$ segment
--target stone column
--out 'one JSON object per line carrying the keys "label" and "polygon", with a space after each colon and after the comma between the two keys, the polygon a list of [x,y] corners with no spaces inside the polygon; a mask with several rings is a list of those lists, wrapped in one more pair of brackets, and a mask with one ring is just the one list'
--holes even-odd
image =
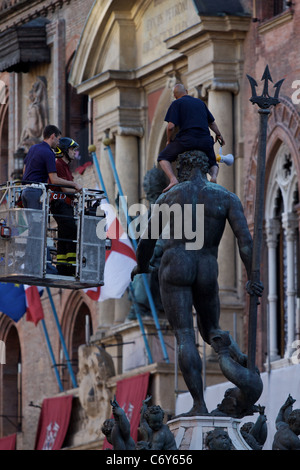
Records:
{"label": "stone column", "polygon": [[103,330],[104,332],[110,327],[114,324],[115,299],[109,299],[99,303],[98,314],[98,323],[97,330],[98,330],[96,334],[101,336]]}
{"label": "stone column", "polygon": [[[223,154],[233,153],[233,94],[231,90],[226,89],[226,84],[223,86],[215,84],[208,90],[208,107],[213,115],[226,144],[223,148]],[[235,239],[230,227],[227,223],[219,249],[218,263],[219,265],[219,280],[220,292],[229,295],[234,294],[236,290],[236,256]],[[220,163],[219,168],[218,183],[234,193],[234,165],[229,167],[224,164]],[[219,151],[219,145],[217,142],[214,147],[216,155]],[[216,135],[212,133],[213,137]]]}
{"label": "stone column", "polygon": [[[103,141],[105,138],[105,134],[103,133],[99,135],[99,143],[96,144],[97,148],[96,153],[101,173],[107,193],[108,199],[110,204],[115,205],[115,198],[114,183],[113,174],[110,165],[108,156],[104,146]],[[116,303],[114,299],[109,299],[104,301],[99,304],[98,315],[98,329],[96,333],[97,337],[101,337],[103,333],[111,326],[114,324],[115,310],[115,303]],[[114,153],[114,143],[111,144],[113,155]],[[100,188],[100,181],[99,183],[98,183]]]}
{"label": "stone column", "polygon": [[[131,128],[119,127],[115,136],[115,164],[123,194],[127,199],[128,209],[131,205],[139,202],[139,159],[138,138],[142,136],[142,131],[138,128]],[[122,323],[128,314],[130,309],[130,303],[125,292],[122,299],[115,302],[115,310],[114,323]],[[116,184],[115,188],[117,197],[118,194],[118,188]],[[123,228],[127,230],[127,226]]]}
{"label": "stone column", "polygon": [[[128,128],[120,127],[115,137],[115,162],[117,173],[118,173],[124,196],[127,197],[128,206],[139,202],[139,161],[138,138],[142,136],[141,131],[134,128]],[[118,188],[116,186],[116,193],[118,192]]]}
{"label": "stone column", "polygon": [[[296,318],[296,339],[300,341],[300,294],[298,286],[297,289],[297,299]],[[298,225],[298,238],[300,235],[300,203],[298,203],[295,207],[296,215],[297,213]],[[297,272],[298,281],[299,283],[300,276],[300,272]],[[298,245],[300,249],[300,239],[298,239]]]}
{"label": "stone column", "polygon": [[65,131],[65,55],[65,20],[61,19],[50,23],[47,27],[47,40],[48,44],[52,45],[52,68],[53,72],[52,77],[53,77],[52,102],[52,115],[50,112],[50,123],[56,125],[64,135]]}
{"label": "stone column", "polygon": [[17,76],[21,74],[10,73],[9,78],[9,101],[8,105],[9,115],[9,121],[8,125],[9,129],[8,138],[8,178],[10,179],[12,173],[14,169],[14,164],[13,155],[16,150],[17,142],[16,135],[20,136],[20,132],[19,119],[16,118],[21,116],[21,112],[16,112],[19,104],[19,109],[21,108],[16,97],[17,81]]}
{"label": "stone column", "polygon": [[277,291],[277,260],[276,251],[278,242],[277,238],[279,226],[279,222],[272,219],[267,221],[266,233],[267,232],[268,261],[268,277],[269,281],[268,288],[269,317],[269,331],[268,333],[269,337],[270,350],[269,352],[271,362],[279,358],[278,352],[277,335],[277,298],[278,300]]}
{"label": "stone column", "polygon": [[297,222],[296,218],[293,214],[282,213],[282,223],[286,240],[287,252],[287,258],[286,262],[287,268],[287,293],[286,291],[287,299],[287,342],[285,352],[285,357],[290,357],[293,351],[292,344],[295,339],[295,326],[296,304],[295,268],[295,229]]}

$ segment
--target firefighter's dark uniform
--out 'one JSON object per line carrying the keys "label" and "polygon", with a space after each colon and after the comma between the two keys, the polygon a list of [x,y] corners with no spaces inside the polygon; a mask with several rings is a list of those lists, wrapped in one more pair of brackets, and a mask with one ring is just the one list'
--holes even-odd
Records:
{"label": "firefighter's dark uniform", "polygon": [[[58,274],[70,276],[75,274],[76,252],[76,245],[75,241],[77,240],[77,226],[74,217],[74,210],[73,206],[74,202],[72,196],[68,196],[65,194],[53,191],[50,207],[54,218],[57,222],[58,228],[57,257],[57,268]],[[73,181],[73,177],[70,171],[68,164],[60,158],[56,160],[57,175],[60,177],[69,181]]]}

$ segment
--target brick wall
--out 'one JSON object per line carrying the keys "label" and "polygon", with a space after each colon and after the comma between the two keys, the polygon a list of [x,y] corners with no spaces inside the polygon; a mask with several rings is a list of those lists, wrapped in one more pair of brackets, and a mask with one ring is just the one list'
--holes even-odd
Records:
{"label": "brick wall", "polygon": [[[261,79],[265,68],[268,64],[274,84],[269,82],[269,91],[272,96],[275,92],[273,85],[282,78],[285,79],[279,94],[290,102],[296,111],[300,111],[299,104],[292,103],[292,98],[295,91],[292,87],[294,80],[300,80],[300,58],[297,45],[300,38],[300,4],[295,2],[292,9],[288,9],[280,15],[265,20],[252,23],[244,45],[244,52],[245,60],[242,91],[243,97],[243,120],[244,142],[244,157],[245,205],[247,201],[249,187],[248,183],[253,167],[253,158],[257,152],[258,130],[259,123],[258,106],[250,104],[251,90],[246,74],[252,76],[258,83],[257,93],[261,94],[263,90],[263,83]],[[258,351],[259,364],[261,368],[266,359],[266,304],[259,310],[258,325]],[[257,11],[257,18],[266,18],[272,15],[273,0],[264,2],[256,2],[263,5],[264,9]],[[262,271],[263,280],[267,290],[267,281],[266,272]],[[268,179],[268,171],[270,166],[267,154],[267,167],[266,182]],[[268,262],[264,247],[263,256],[264,264]]]}
{"label": "brick wall", "polygon": [[[22,369],[22,433],[18,434],[17,449],[33,449],[34,445],[40,409],[29,405],[30,401],[37,405],[41,405],[44,398],[56,395],[59,390],[41,322],[36,326],[23,318],[15,326],[18,333],[21,353]],[[28,2],[25,6],[26,10],[19,9],[18,14],[12,11],[13,17],[6,12],[5,18],[0,19],[0,26],[2,31],[13,22],[17,22],[24,18],[28,18],[37,11],[47,12],[47,16],[50,21],[65,20],[65,55],[66,65],[72,57],[77,47],[80,36],[85,24],[86,19],[94,0],[77,0],[65,1],[60,9],[58,2],[48,0],[40,2]],[[89,309],[92,318],[93,332],[97,330],[98,320],[97,316],[98,304],[90,300],[86,295],[65,289],[51,289],[59,320],[62,325],[64,335],[67,342],[71,333],[69,328],[72,323],[76,310],[82,299]],[[61,344],[49,300],[45,292],[42,299],[46,325],[56,362],[60,364],[60,356]],[[96,178],[91,167],[82,175],[75,174],[75,179],[80,180],[83,186],[93,188],[96,184]],[[15,409],[15,404],[8,400],[10,384],[5,380],[6,392],[4,399],[8,414],[13,414],[13,411],[8,405]],[[67,380],[63,384],[67,390],[70,386],[70,381],[66,370],[63,377]],[[41,68],[37,67],[29,72],[33,74],[39,72]],[[60,65],[52,64],[48,67],[54,67]],[[49,91],[54,87],[49,83]],[[28,77],[34,79],[34,74]],[[3,372],[5,365],[1,367]],[[27,80],[26,75],[23,80]]]}

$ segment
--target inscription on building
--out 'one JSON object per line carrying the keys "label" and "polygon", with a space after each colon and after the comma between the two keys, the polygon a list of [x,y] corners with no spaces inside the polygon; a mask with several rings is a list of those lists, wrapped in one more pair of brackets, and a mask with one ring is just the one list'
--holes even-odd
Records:
{"label": "inscription on building", "polygon": [[168,38],[173,36],[184,30],[188,27],[187,13],[188,13],[189,0],[176,1],[174,5],[174,1],[166,0],[156,0],[154,3],[154,8],[147,12],[144,19],[144,31],[143,46],[142,50],[143,54],[147,54],[155,49],[165,50],[165,46],[164,41]]}

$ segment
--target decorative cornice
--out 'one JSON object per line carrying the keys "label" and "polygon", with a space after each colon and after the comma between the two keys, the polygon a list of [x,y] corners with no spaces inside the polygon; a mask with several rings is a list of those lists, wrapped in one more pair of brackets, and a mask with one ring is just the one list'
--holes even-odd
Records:
{"label": "decorative cornice", "polygon": [[10,12],[17,9],[22,8],[22,4],[28,4],[34,1],[35,0],[2,0],[0,3],[0,15],[4,12]]}
{"label": "decorative cornice", "polygon": [[133,136],[137,137],[142,138],[144,134],[144,130],[142,126],[132,126],[128,127],[122,126],[118,126],[117,129],[117,135],[122,136]]}
{"label": "decorative cornice", "polygon": [[206,41],[210,37],[214,39],[230,38],[230,33],[232,33],[232,38],[237,41],[244,38],[249,29],[249,25],[251,24],[251,19],[247,17],[221,16],[223,17],[204,16],[200,16],[200,22],[165,40],[166,45],[168,49],[175,49],[185,53],[187,48],[188,49]]}
{"label": "decorative cornice", "polygon": [[287,11],[271,19],[264,22],[259,26],[258,31],[260,34],[264,34],[289,22],[293,19],[293,11],[291,10],[287,10]]}
{"label": "decorative cornice", "polygon": [[115,87],[119,83],[123,86],[127,83],[129,87],[133,87],[136,80],[136,74],[134,70],[107,70],[83,82],[77,86],[77,92],[82,93],[92,92],[96,87],[98,95],[100,88],[107,92],[107,86],[110,89]]}
{"label": "decorative cornice", "polygon": [[236,95],[238,94],[240,89],[239,84],[237,81],[230,81],[230,82],[219,80],[216,78],[212,78],[214,79],[208,81],[202,85],[201,90],[201,96],[206,98],[208,90],[209,91],[228,91]]}
{"label": "decorative cornice", "polygon": [[0,9],[0,22],[2,25],[2,32],[14,26],[19,26],[41,16],[47,16],[50,12],[54,12],[57,8],[62,8],[64,4],[69,4],[72,0],[48,0],[44,1],[34,0],[12,0],[1,3],[9,4],[6,8]]}

